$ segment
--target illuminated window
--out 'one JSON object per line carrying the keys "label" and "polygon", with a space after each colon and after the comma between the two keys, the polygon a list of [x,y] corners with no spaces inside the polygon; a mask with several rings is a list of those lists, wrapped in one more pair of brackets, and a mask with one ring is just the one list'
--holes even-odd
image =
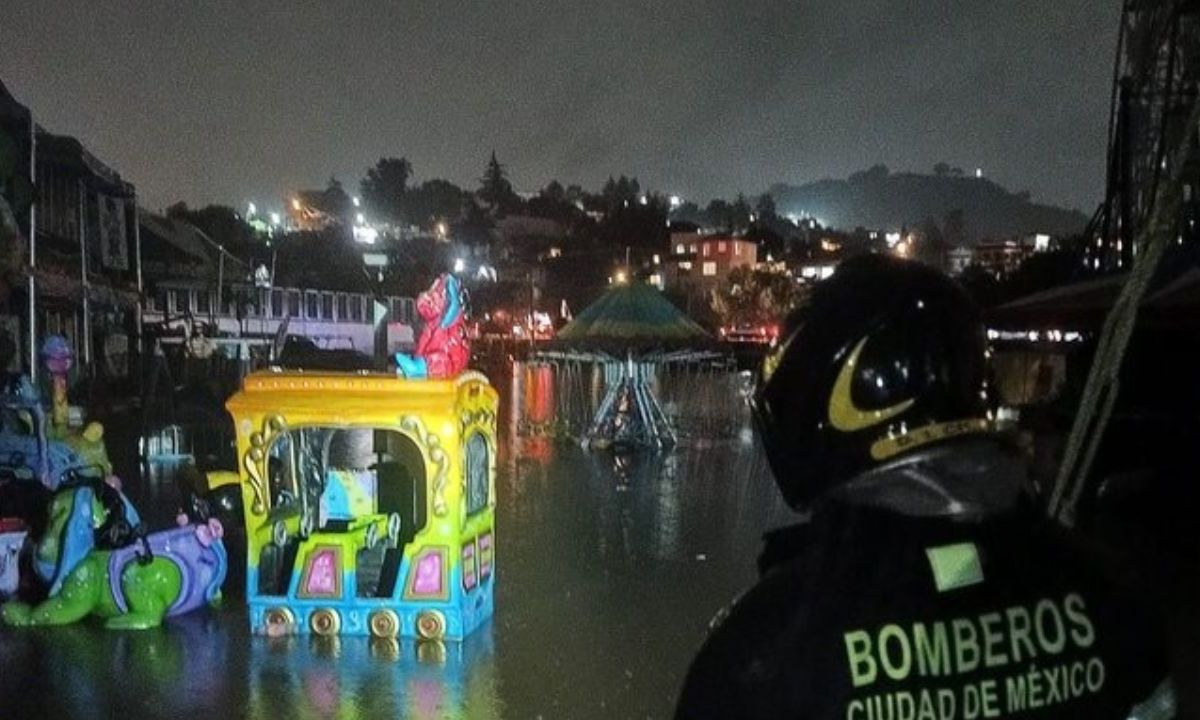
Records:
{"label": "illuminated window", "polygon": [[692,263],[689,261],[684,261],[679,263],[679,269],[684,270],[692,270]]}
{"label": "illuminated window", "polygon": [[684,254],[686,251],[685,244],[679,243],[676,247],[676,254]]}
{"label": "illuminated window", "polygon": [[736,256],[740,256],[742,248],[741,247],[741,243],[736,243],[735,241],[734,246],[734,253]]}
{"label": "illuminated window", "polygon": [[715,276],[717,273],[717,266],[715,262],[704,262],[702,271],[704,276]]}
{"label": "illuminated window", "polygon": [[703,256],[707,257],[710,255],[711,243],[703,243]]}
{"label": "illuminated window", "polygon": [[696,244],[692,244],[690,248],[690,252],[694,254],[695,253],[697,252],[697,246]]}
{"label": "illuminated window", "polygon": [[718,246],[718,253],[725,253],[727,250],[727,242],[721,241]]}

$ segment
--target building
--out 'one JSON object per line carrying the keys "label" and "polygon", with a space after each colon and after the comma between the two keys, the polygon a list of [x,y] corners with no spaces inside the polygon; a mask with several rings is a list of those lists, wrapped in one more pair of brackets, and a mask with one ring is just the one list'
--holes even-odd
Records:
{"label": "building", "polygon": [[1017,269],[1034,252],[1033,247],[1016,240],[1008,240],[982,243],[976,246],[974,250],[974,263],[998,278],[1009,274]]}
{"label": "building", "polygon": [[[141,271],[135,188],[72,137],[50,133],[38,125],[31,135],[32,115],[0,83],[0,129],[22,158],[33,157],[34,212],[18,217],[21,233],[35,253],[32,299],[27,284],[6,299],[6,316],[0,323],[9,328],[20,326],[25,367],[34,352],[50,334],[63,335],[75,354],[78,374],[116,379],[129,378],[137,345]],[[29,246],[22,248],[23,263],[28,263]],[[24,128],[18,120],[27,117]],[[31,329],[29,308],[33,308]]]}
{"label": "building", "polygon": [[146,294],[143,317],[147,333],[167,345],[182,343],[187,326],[203,325],[216,345],[232,356],[245,357],[249,347],[268,345],[286,322],[286,334],[307,337],[320,347],[352,349],[372,354],[375,349],[377,322],[387,322],[388,351],[411,346],[416,312],[413,298],[393,297],[378,299],[367,293],[320,289],[271,286],[269,273],[256,282],[246,280],[254,273],[249,264],[231,255],[195,226],[140,209],[138,217],[143,241]]}
{"label": "building", "polygon": [[970,247],[956,247],[950,249],[947,253],[947,271],[952,276],[956,276],[960,275],[970,266],[975,263],[975,250]]}
{"label": "building", "polygon": [[679,286],[685,289],[705,292],[716,287],[727,278],[735,268],[754,268],[758,263],[758,245],[749,239],[728,236],[704,235],[697,232],[671,233],[663,280],[666,287]]}

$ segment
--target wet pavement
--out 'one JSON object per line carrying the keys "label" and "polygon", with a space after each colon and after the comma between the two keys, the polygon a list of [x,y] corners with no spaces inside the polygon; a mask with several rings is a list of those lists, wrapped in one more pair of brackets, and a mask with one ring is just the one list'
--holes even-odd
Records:
{"label": "wet pavement", "polygon": [[[92,621],[71,627],[18,631],[0,628],[0,718],[298,718],[669,718],[685,670],[715,612],[752,581],[759,538],[763,530],[794,520],[780,500],[746,424],[735,382],[708,382],[706,396],[687,398],[721,415],[720,433],[698,433],[671,454],[627,457],[585,452],[576,444],[540,436],[527,430],[567,411],[563,386],[519,367],[501,379],[492,373],[505,404],[497,487],[497,609],[493,620],[463,643],[432,646],[349,638],[333,641],[298,638],[270,639],[250,635],[239,589],[232,587],[223,609],[170,621],[163,629],[141,632],[108,632]],[[169,517],[176,494],[168,472],[130,483],[134,495],[160,523]]]}

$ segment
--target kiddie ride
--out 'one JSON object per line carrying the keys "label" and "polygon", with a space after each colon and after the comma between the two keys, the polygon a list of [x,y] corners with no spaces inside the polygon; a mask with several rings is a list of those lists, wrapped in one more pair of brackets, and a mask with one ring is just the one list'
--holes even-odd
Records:
{"label": "kiddie ride", "polygon": [[[52,412],[49,422],[27,377],[15,380],[0,399],[0,549],[0,594],[10,597],[21,593],[46,598],[36,604],[9,602],[1,611],[6,624],[22,626],[72,623],[91,613],[106,618],[108,627],[142,629],[160,624],[163,617],[177,615],[218,600],[227,565],[220,524],[216,520],[179,518],[179,527],[146,535],[136,510],[119,489],[120,482],[112,476],[99,424],[94,422],[80,434],[69,428],[64,379],[71,357],[62,338],[50,338],[42,352],[53,381]],[[19,557],[28,535],[32,536],[31,576],[18,576]]]}
{"label": "kiddie ride", "polygon": [[236,426],[239,472],[210,474],[211,486],[241,482],[247,539],[247,594],[252,630],[262,634],[370,635],[381,638],[462,639],[492,614],[494,574],[494,474],[498,395],[482,374],[465,370],[469,354],[464,328],[465,296],[456,279],[445,274],[418,298],[417,309],[426,322],[414,356],[396,356],[397,374],[273,371],[251,374],[227,405]]}

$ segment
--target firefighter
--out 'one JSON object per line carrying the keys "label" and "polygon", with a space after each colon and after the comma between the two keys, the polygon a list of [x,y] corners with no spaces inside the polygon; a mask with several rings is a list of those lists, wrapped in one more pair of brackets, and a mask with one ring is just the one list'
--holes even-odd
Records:
{"label": "firefighter", "polygon": [[932,268],[878,254],[847,261],[792,315],[764,362],[752,402],[757,428],[779,489],[792,508],[810,514],[805,523],[769,533],[759,562],[760,580],[719,619],[688,673],[677,709],[677,718],[836,718],[850,720],[968,720],[975,718],[1127,718],[1137,705],[1140,718],[1172,705],[1164,653],[1152,616],[1134,595],[1124,592],[1078,542],[1036,510],[1024,496],[1025,470],[1018,454],[995,429],[988,407],[985,334],[976,307],[956,283]]}

